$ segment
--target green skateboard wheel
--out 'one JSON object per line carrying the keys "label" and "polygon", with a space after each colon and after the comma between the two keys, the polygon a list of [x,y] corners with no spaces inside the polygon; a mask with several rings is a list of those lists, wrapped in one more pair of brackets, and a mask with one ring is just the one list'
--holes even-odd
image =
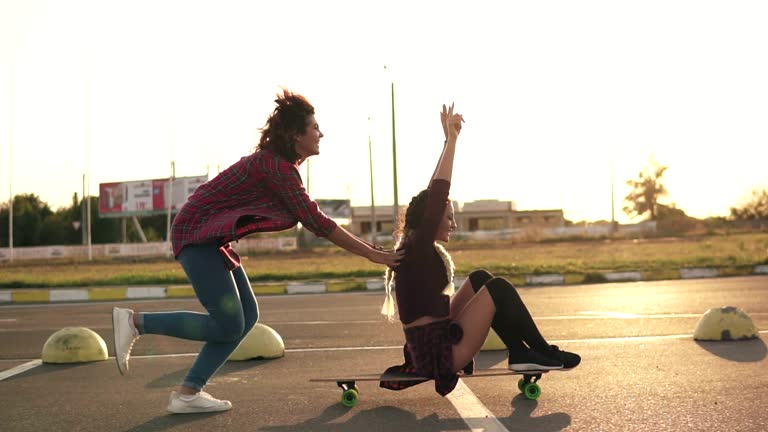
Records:
{"label": "green skateboard wheel", "polygon": [[535,383],[530,383],[524,386],[523,392],[526,397],[531,400],[537,400],[541,394],[541,389],[539,385]]}
{"label": "green skateboard wheel", "polygon": [[518,381],[517,385],[520,392],[524,392],[525,382],[526,381],[522,378]]}
{"label": "green skateboard wheel", "polygon": [[358,402],[359,394],[355,387],[347,390],[343,391],[341,399],[341,403],[345,406],[350,408],[355,406]]}

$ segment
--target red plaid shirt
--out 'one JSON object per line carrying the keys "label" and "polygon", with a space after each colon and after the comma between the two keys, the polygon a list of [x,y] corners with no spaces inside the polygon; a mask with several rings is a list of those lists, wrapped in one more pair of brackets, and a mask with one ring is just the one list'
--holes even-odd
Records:
{"label": "red plaid shirt", "polygon": [[256,232],[271,232],[284,230],[295,226],[298,222],[319,237],[328,237],[338,225],[323,213],[306,192],[296,164],[292,164],[270,150],[263,149],[241,159],[209,181],[199,186],[180,210],[173,221],[172,232],[173,254],[177,257],[185,245],[217,241],[221,246],[230,268],[239,266],[239,258],[229,246],[230,242]]}

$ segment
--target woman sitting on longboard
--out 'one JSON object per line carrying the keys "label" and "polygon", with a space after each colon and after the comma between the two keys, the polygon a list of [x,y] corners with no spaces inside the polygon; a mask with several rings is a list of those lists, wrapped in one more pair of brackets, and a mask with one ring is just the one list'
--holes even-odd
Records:
{"label": "woman sitting on longboard", "polygon": [[[394,281],[397,307],[404,330],[406,342],[404,350],[406,361],[403,365],[390,368],[388,372],[407,372],[434,379],[436,391],[443,396],[453,391],[458,379],[457,373],[462,370],[470,374],[473,369],[473,358],[479,352],[492,326],[509,350],[508,369],[516,371],[542,371],[573,368],[579,364],[580,357],[548,343],[542,336],[515,288],[506,279],[495,277],[483,270],[473,271],[454,295],[453,276],[454,267],[449,253],[435,241],[449,242],[450,233],[456,228],[453,206],[448,199],[456,142],[463,123],[463,117],[444,105],[441,118],[446,140],[429,188],[421,192],[411,200],[398,231],[396,249],[405,251],[405,256],[399,264],[387,270],[386,281],[386,298],[381,312],[392,320],[395,313],[391,290]],[[383,381],[381,387],[398,390],[419,382]]]}

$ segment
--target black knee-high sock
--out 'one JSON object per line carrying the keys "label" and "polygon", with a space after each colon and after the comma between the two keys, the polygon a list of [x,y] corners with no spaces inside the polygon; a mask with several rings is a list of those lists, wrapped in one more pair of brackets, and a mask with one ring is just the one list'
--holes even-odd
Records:
{"label": "black knee-high sock", "polygon": [[483,269],[479,269],[481,270],[476,270],[469,274],[468,279],[469,279],[474,292],[476,293],[490,280],[495,277],[489,272]]}
{"label": "black knee-high sock", "polygon": [[[510,352],[521,352],[530,349],[523,342],[522,337],[510,329],[506,328],[503,318],[498,315],[501,315],[497,312],[492,322],[491,327],[502,340]],[[483,269],[472,272],[469,276],[470,282],[475,294],[489,281],[495,277],[491,273]]]}
{"label": "black knee-high sock", "polygon": [[485,286],[494,301],[497,311],[492,322],[492,327],[511,352],[527,349],[523,342],[534,349],[544,351],[548,349],[549,345],[539,331],[528,310],[513,285],[503,278],[494,277],[488,272],[484,270],[478,270],[469,275],[470,281],[475,292]]}

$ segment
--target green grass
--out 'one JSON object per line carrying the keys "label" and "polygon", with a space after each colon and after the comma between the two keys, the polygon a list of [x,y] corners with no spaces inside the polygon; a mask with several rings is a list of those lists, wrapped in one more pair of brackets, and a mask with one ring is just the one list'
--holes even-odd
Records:
{"label": "green grass", "polygon": [[[448,247],[457,266],[457,275],[465,275],[476,268],[484,268],[494,273],[518,280],[527,274],[564,273],[568,283],[589,280],[599,282],[601,271],[641,271],[653,278],[661,278],[674,274],[677,269],[691,267],[708,267],[729,268],[725,274],[749,274],[749,269],[755,265],[768,263],[768,233],[745,234],[663,239],[523,243],[503,242],[468,243],[458,242]],[[72,286],[107,286],[161,284],[185,284],[189,281],[176,261],[162,258],[131,260],[101,259],[90,262],[83,260],[58,260],[17,262],[0,264],[0,288]],[[335,247],[282,253],[268,253],[244,257],[243,262],[250,279],[255,282],[285,280],[339,279],[381,277],[384,268]]]}

